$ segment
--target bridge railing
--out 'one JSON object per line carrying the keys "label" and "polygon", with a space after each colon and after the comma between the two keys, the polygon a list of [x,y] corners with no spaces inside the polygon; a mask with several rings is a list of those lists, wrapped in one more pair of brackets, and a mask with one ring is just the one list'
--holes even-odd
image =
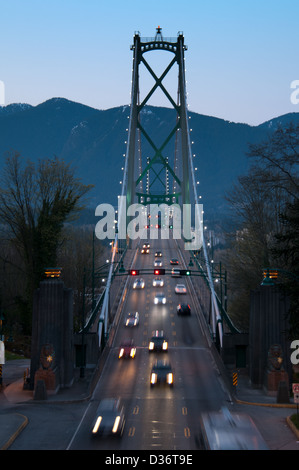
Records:
{"label": "bridge railing", "polygon": [[[232,333],[240,333],[240,330],[236,327],[226,311],[223,306],[221,302],[217,293],[215,291],[215,295],[220,312],[222,320],[224,321],[231,332]],[[193,258],[198,268],[202,274],[202,276],[205,281],[208,288],[210,287],[209,282],[209,280],[206,272],[202,265],[198,259],[195,252],[193,252]]]}
{"label": "bridge railing", "polygon": [[[104,302],[105,297],[107,294],[107,286],[97,299],[95,307],[91,309],[91,310],[87,316],[84,327],[84,333],[90,331],[93,326],[98,318],[97,332],[99,329],[99,324],[104,321],[101,314],[101,310]],[[127,247],[125,246],[118,261],[113,264],[112,271],[111,282],[113,281],[116,275],[119,270],[120,266],[122,266],[123,262],[127,249]],[[110,287],[111,289],[111,284]]]}

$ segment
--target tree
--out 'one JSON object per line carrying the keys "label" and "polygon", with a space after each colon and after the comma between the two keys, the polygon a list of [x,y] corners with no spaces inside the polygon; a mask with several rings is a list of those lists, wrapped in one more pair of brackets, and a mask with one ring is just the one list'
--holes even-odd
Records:
{"label": "tree", "polygon": [[285,203],[293,200],[298,197],[299,189],[299,177],[298,173],[299,167],[299,124],[290,123],[284,127],[280,125],[269,137],[265,142],[249,146],[249,150],[248,157],[253,159],[257,162],[257,166],[259,173],[259,179],[267,185],[268,190],[281,190],[281,195]]}
{"label": "tree", "polygon": [[249,156],[254,158],[258,163],[260,170],[259,178],[264,180],[266,187],[271,191],[275,190],[280,192],[280,207],[278,213],[280,224],[273,237],[271,251],[276,266],[287,273],[281,276],[282,284],[289,296],[291,304],[289,309],[290,335],[293,339],[297,339],[299,334],[299,230],[299,125],[291,123],[284,127],[279,126],[271,136],[268,141],[258,145],[251,146]]}
{"label": "tree", "polygon": [[276,235],[275,239],[276,239],[272,250],[274,255],[283,269],[283,284],[290,299],[290,308],[288,313],[290,326],[289,333],[291,340],[298,339],[299,335],[299,199],[297,199],[292,203],[288,204],[285,211],[281,216],[283,227],[282,231]]}
{"label": "tree", "polygon": [[228,248],[222,256],[228,275],[229,313],[233,319],[242,329],[246,329],[248,326],[250,299],[250,290],[255,289],[261,282],[263,268],[272,265],[271,240],[278,227],[279,219],[277,211],[278,201],[278,196],[268,191],[264,183],[259,180],[259,173],[256,168],[252,168],[246,176],[241,176],[226,197],[232,210],[235,230],[227,235]]}
{"label": "tree", "polygon": [[33,293],[43,276],[44,268],[56,266],[57,256],[57,250],[64,222],[78,215],[83,206],[84,198],[92,186],[82,184],[74,175],[74,170],[67,164],[55,158],[51,160],[41,160],[35,164],[31,162],[24,163],[18,153],[13,153],[6,158],[3,174],[0,183],[0,220],[4,235],[16,249],[22,261],[20,267],[23,271],[26,281],[26,294],[22,300],[24,311],[27,317],[28,327],[30,326]]}
{"label": "tree", "polygon": [[[74,330],[77,331],[82,327],[82,316],[83,294],[85,289],[85,295],[86,307],[91,307],[92,295],[92,274],[93,268],[97,271],[98,267],[102,265],[109,255],[108,248],[105,249],[103,244],[94,236],[94,226],[75,226],[68,224],[64,227],[63,234],[63,241],[58,250],[58,259],[59,265],[63,267],[62,274],[62,278],[67,286],[72,286],[74,293]],[[99,295],[100,291],[99,282],[96,282],[95,289],[95,294]]]}
{"label": "tree", "polygon": [[299,126],[291,123],[283,128],[279,126],[264,142],[250,146],[248,156],[251,160],[251,165],[247,175],[239,177],[237,182],[227,196],[229,202],[236,221],[237,229],[236,234],[230,234],[230,246],[226,254],[226,266],[229,274],[230,302],[233,315],[241,309],[241,316],[246,317],[249,312],[249,299],[250,289],[254,289],[260,283],[262,269],[268,267],[295,269],[294,263],[290,263],[290,259],[298,259],[298,243],[294,241],[298,233],[296,225],[298,207],[295,202],[299,196]]}

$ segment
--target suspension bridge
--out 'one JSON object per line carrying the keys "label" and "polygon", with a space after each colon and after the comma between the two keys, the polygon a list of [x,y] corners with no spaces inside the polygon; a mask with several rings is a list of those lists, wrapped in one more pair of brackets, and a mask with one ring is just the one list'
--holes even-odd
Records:
{"label": "suspension bridge", "polygon": [[[193,160],[191,135],[189,122],[185,70],[185,53],[187,49],[182,32],[175,38],[163,38],[162,28],[158,27],[154,38],[142,38],[139,32],[135,34],[132,47],[133,57],[131,99],[127,143],[121,195],[119,197],[122,202],[118,212],[118,221],[123,220],[128,224],[127,208],[138,202],[145,210],[148,224],[138,244],[134,243],[135,249],[147,238],[151,237],[152,224],[154,215],[149,213],[154,204],[162,209],[159,226],[155,218],[154,229],[163,229],[163,214],[166,213],[166,227],[170,239],[173,234],[174,212],[176,208],[182,211],[184,207],[195,208],[195,216],[191,222],[191,211],[188,212],[183,221],[186,227],[191,227],[194,218],[202,224],[196,228],[200,231],[201,248],[184,250],[179,241],[173,237],[169,241],[173,250],[182,250],[183,264],[187,264],[190,283],[197,282],[198,296],[205,299],[205,306],[202,302],[203,315],[212,341],[221,349],[223,342],[224,329],[234,333],[238,332],[226,312],[225,303],[215,291],[214,283],[219,281],[222,287],[226,290],[226,280],[223,273],[217,271],[208,256],[208,252],[202,226],[203,222],[201,196],[198,194]],[[111,288],[116,275],[130,276],[130,268],[134,267],[128,259],[128,248],[133,245],[126,235],[121,237],[116,229],[109,266],[104,266],[107,279],[105,291],[97,301],[88,316],[88,320],[85,327],[86,331],[96,324],[100,344],[108,338],[110,326]],[[155,142],[155,135],[150,135],[142,121],[145,107],[158,89],[162,91],[174,113],[175,118],[173,123],[166,123],[164,133],[161,140],[161,128],[158,133],[160,140]],[[162,73],[158,77],[147,57],[161,51],[167,56],[166,65]],[[141,96],[140,70],[142,66],[155,83],[145,96]],[[177,78],[176,96],[175,99],[162,83],[172,70],[176,68]],[[99,276],[103,277],[103,271],[99,270]],[[182,239],[186,240],[181,230]],[[170,209],[164,213],[165,207]]]}

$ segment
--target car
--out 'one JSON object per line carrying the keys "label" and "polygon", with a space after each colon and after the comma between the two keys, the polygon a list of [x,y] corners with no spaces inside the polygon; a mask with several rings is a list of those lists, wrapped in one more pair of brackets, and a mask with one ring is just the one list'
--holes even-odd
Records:
{"label": "car", "polygon": [[150,386],[152,387],[157,384],[160,383],[164,383],[170,386],[171,387],[173,387],[173,384],[174,380],[172,368],[169,362],[167,361],[157,360],[159,361],[156,361],[152,368],[151,372],[150,381]]}
{"label": "car", "polygon": [[173,268],[171,272],[171,276],[174,277],[181,277],[180,270]]}
{"label": "car", "polygon": [[231,412],[225,406],[219,411],[212,411],[201,413],[199,420],[199,434],[196,439],[199,443],[199,450],[247,450],[269,450],[269,448],[256,426],[251,417],[246,414]]}
{"label": "car", "polygon": [[133,313],[128,313],[125,320],[125,326],[131,327],[136,326],[139,324],[139,313],[137,312]]}
{"label": "car", "polygon": [[164,285],[164,280],[163,280],[159,277],[157,277],[153,279],[153,287],[163,287]]}
{"label": "car", "polygon": [[177,284],[175,287],[175,293],[178,294],[186,294],[187,292],[186,286],[183,284]]}
{"label": "car", "polygon": [[141,278],[139,278],[135,280],[133,284],[133,289],[143,289],[145,287],[145,283],[143,279]]}
{"label": "car", "polygon": [[141,250],[141,254],[149,254],[150,251],[149,248],[143,247]]}
{"label": "car", "polygon": [[179,263],[178,259],[174,258],[173,257],[170,261],[170,264],[173,265],[178,265]]}
{"label": "car", "polygon": [[168,350],[168,342],[165,336],[163,331],[159,331],[157,330],[152,333],[152,336],[149,342],[149,352],[159,351],[163,352],[167,352]]}
{"label": "car", "polygon": [[191,315],[191,309],[189,304],[179,304],[177,307],[177,314],[180,315]]}
{"label": "car", "polygon": [[134,347],[134,343],[133,339],[125,339],[121,344],[119,350],[119,359],[124,358],[134,358],[136,353],[136,348]]}
{"label": "car", "polygon": [[154,266],[157,267],[162,267],[163,265],[162,261],[160,260],[155,260],[154,262]]}
{"label": "car", "polygon": [[154,302],[156,305],[161,304],[166,304],[166,295],[165,297],[164,293],[156,293],[155,297]]}
{"label": "car", "polygon": [[162,257],[162,252],[160,251],[156,251],[155,253],[155,257]]}
{"label": "car", "polygon": [[119,399],[113,398],[106,398],[101,401],[97,409],[95,418],[92,425],[92,435],[113,436],[122,436],[124,428],[125,422],[125,413],[124,408],[121,404]]}

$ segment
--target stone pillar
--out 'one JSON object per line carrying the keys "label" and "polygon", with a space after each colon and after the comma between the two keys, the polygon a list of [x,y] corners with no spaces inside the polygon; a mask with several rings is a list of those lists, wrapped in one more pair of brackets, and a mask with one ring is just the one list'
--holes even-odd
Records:
{"label": "stone pillar", "polygon": [[268,355],[270,348],[274,345],[280,345],[282,349],[284,364],[282,365],[285,371],[289,374],[291,373],[291,367],[289,359],[289,343],[287,337],[287,330],[288,326],[286,317],[289,306],[288,298],[283,294],[277,285],[261,286],[257,289],[251,292],[250,315],[249,340],[249,376],[253,386],[260,388],[267,385]]}
{"label": "stone pillar", "polygon": [[48,388],[55,392],[60,388],[68,387],[72,385],[74,377],[74,360],[73,356],[74,352],[73,341],[73,290],[65,288],[63,281],[56,277],[52,278],[50,277],[40,283],[39,288],[35,291],[33,309],[30,379],[31,389],[34,388],[35,379],[44,380]]}

